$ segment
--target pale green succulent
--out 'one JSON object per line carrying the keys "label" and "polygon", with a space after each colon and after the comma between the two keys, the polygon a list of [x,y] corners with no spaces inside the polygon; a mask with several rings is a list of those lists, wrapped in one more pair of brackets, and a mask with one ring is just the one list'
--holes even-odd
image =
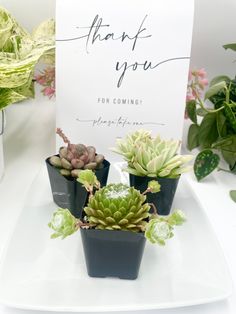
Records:
{"label": "pale green succulent", "polygon": [[110,184],[95,192],[93,196],[89,198],[88,204],[84,209],[89,223],[96,225],[95,229],[118,230],[125,230],[136,231],[144,230],[146,223],[145,219],[149,217],[149,211],[150,207],[149,204],[145,203],[146,197],[133,187],[130,187],[121,183],[117,184]]}
{"label": "pale green succulent", "polygon": [[137,146],[139,142],[141,142],[145,143],[149,140],[151,139],[151,132],[144,130],[140,130],[136,131],[127,135],[124,139],[117,139],[116,142],[116,146],[115,148],[111,148],[112,151],[117,153],[123,156],[124,159],[128,162],[132,162],[134,159],[135,153],[135,149]]}
{"label": "pale green succulent", "polygon": [[92,191],[93,189],[93,187],[99,188],[100,186],[100,184],[96,176],[92,170],[86,169],[88,170],[84,170],[79,173],[79,178],[78,176],[77,181],[81,183],[85,188],[88,191]]}
{"label": "pale green succulent", "polygon": [[150,220],[148,224],[146,225],[145,236],[151,243],[156,243],[160,245],[165,245],[165,241],[173,237],[174,236],[173,232],[174,226],[178,226],[183,224],[186,220],[185,216],[182,211],[178,210],[171,215],[167,218],[158,216]]}
{"label": "pale green succulent", "polygon": [[40,24],[39,28],[31,35],[18,24],[8,11],[0,7],[0,96],[1,100],[0,105],[0,109],[1,109],[12,103],[20,101],[34,96],[33,79],[33,75],[34,67],[42,57],[46,57],[47,60],[53,61],[55,42],[54,33],[55,35],[55,24],[54,20],[49,20]]}
{"label": "pale green succulent", "polygon": [[148,182],[148,191],[150,191],[152,193],[157,193],[161,191],[161,185],[157,182],[159,181],[152,180]]}
{"label": "pale green succulent", "polygon": [[53,216],[51,222],[47,225],[56,232],[51,235],[51,239],[52,238],[62,237],[62,239],[72,234],[78,230],[77,219],[72,215],[68,209],[64,209],[60,208],[58,210],[53,213]]}
{"label": "pale green succulent", "polygon": [[129,166],[124,170],[130,173],[138,176],[161,177],[176,178],[181,174],[191,169],[184,165],[193,158],[192,155],[179,155],[178,152],[180,145],[180,141],[172,140],[162,140],[158,134],[156,137],[151,137],[151,133],[143,130],[139,130],[127,136],[123,139],[117,139],[116,148],[111,149],[115,152],[123,156]]}
{"label": "pale green succulent", "polygon": [[176,210],[166,219],[168,219],[168,223],[169,223],[174,226],[174,225],[176,226],[181,225],[186,221],[186,217],[184,213],[180,210]]}

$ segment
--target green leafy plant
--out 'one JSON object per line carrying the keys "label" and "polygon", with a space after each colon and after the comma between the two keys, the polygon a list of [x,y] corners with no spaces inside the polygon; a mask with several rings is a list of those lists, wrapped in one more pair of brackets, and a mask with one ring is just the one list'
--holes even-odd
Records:
{"label": "green leafy plant", "polygon": [[[84,208],[85,216],[83,221],[79,219],[74,218],[72,214],[66,209],[58,209],[53,215],[52,220],[48,226],[54,230],[52,238],[60,237],[64,238],[75,232],[80,228],[91,228],[103,230],[119,230],[137,232],[144,232],[146,237],[150,242],[165,245],[165,241],[174,236],[173,232],[174,226],[182,225],[185,220],[184,214],[180,210],[174,211],[169,217],[162,217],[157,214],[154,206],[154,214],[149,214],[151,204],[145,203],[146,198],[145,194],[149,192],[154,193],[160,190],[160,185],[155,181],[150,181],[147,190],[142,194],[137,190],[122,183],[114,184],[110,184],[105,187],[101,188],[94,173],[90,170],[82,170],[77,180],[82,183],[90,194],[87,206]],[[97,190],[94,192],[95,187]]]}
{"label": "green leafy plant", "polygon": [[92,146],[86,146],[83,144],[72,144],[59,127],[56,132],[63,140],[67,145],[67,147],[64,146],[59,149],[59,155],[57,155],[50,157],[49,161],[51,165],[59,169],[60,173],[64,176],[68,176],[77,177],[82,169],[93,169],[91,170],[100,169],[103,167],[104,156],[100,154],[96,154],[96,149]]}
{"label": "green leafy plant", "polygon": [[0,7],[0,100],[0,110],[12,103],[24,100],[30,97],[34,97],[34,69],[39,60],[43,60],[45,62],[54,62],[55,48],[55,23],[52,19],[44,22],[39,25],[31,35],[24,29],[17,22],[8,11]]}
{"label": "green leafy plant", "polygon": [[[200,92],[206,85],[201,85],[201,80],[204,78],[198,74],[200,70],[190,72],[190,78],[188,86],[188,91],[186,107],[186,112],[192,123],[189,128],[188,135],[188,149],[191,150],[198,147],[201,151],[196,158],[194,167],[196,176],[198,180],[202,179],[218,167],[221,155],[228,165],[231,172],[236,172],[236,78],[231,79],[227,76],[223,75],[213,78],[203,98]],[[236,43],[223,46],[227,49],[229,48],[235,50],[236,48]],[[201,175],[199,175],[199,169],[201,169]],[[207,153],[201,152],[205,150],[207,151]],[[204,75],[205,83],[207,82]],[[208,105],[204,104],[208,101]],[[220,152],[220,156],[216,154]]]}
{"label": "green leafy plant", "polygon": [[192,159],[192,155],[179,155],[178,152],[180,145],[180,141],[170,140],[162,140],[159,135],[152,137],[151,132],[144,130],[138,130],[128,135],[123,139],[118,139],[116,143],[116,147],[111,150],[121,155],[128,162],[128,167],[124,170],[131,174],[139,176],[160,177],[177,178],[183,173],[189,170],[192,167],[186,167],[186,163]]}

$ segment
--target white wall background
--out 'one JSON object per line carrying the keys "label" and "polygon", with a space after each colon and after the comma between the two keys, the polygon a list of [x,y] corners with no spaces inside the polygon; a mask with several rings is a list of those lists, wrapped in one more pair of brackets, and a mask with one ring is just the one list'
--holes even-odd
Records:
{"label": "white wall background", "polygon": [[222,45],[229,43],[236,42],[236,0],[195,0],[195,12],[193,34],[191,61],[191,67],[205,67],[208,73],[209,79],[220,74],[226,74],[232,77],[234,77],[236,73],[236,63],[232,63],[236,58],[236,53],[222,48]]}
{"label": "white wall background", "polygon": [[[236,74],[236,63],[232,62],[236,59],[236,52],[226,51],[222,48],[222,45],[227,43],[236,42],[236,0],[195,0],[195,15],[192,46],[191,63],[191,67],[203,67],[207,70],[209,78],[221,74],[226,74],[232,77]],[[55,16],[55,6],[56,0],[0,0],[0,4],[12,12],[19,22],[29,30],[30,30],[44,19]]]}

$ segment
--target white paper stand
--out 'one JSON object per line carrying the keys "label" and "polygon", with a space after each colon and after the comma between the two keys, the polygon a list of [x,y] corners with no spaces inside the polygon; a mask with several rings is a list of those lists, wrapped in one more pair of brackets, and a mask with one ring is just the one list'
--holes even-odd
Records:
{"label": "white paper stand", "polygon": [[[153,130],[153,133],[159,133],[166,138],[181,139],[182,133],[187,81],[191,43],[193,16],[193,0],[145,0],[85,0],[57,0],[57,9],[57,124],[73,142],[96,146],[99,153],[103,153],[111,159],[119,159],[108,150],[115,145],[115,139],[123,136],[132,130],[141,128]],[[58,139],[58,146],[62,145],[61,139]]]}

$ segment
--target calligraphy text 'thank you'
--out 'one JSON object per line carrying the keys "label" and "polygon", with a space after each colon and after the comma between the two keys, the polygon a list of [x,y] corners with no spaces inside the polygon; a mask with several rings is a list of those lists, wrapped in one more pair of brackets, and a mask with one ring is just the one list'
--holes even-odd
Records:
{"label": "calligraphy text 'thank you'", "polygon": [[[121,32],[121,34],[117,34],[110,29],[110,24],[103,24],[103,18],[99,17],[99,15],[96,15],[93,20],[90,26],[78,27],[76,29],[82,30],[86,29],[86,33],[84,35],[78,36],[71,38],[61,39],[57,39],[57,41],[72,41],[84,39],[86,40],[85,43],[86,52],[89,53],[91,47],[97,42],[102,42],[110,40],[117,41],[121,41],[121,43],[128,40],[133,44],[131,48],[133,52],[136,47],[137,41],[140,39],[144,39],[148,38],[152,36],[151,34],[145,35],[144,33],[146,29],[144,25],[147,15],[143,18],[137,30],[134,34],[129,34],[125,31]],[[105,30],[109,29],[108,32]]]}

